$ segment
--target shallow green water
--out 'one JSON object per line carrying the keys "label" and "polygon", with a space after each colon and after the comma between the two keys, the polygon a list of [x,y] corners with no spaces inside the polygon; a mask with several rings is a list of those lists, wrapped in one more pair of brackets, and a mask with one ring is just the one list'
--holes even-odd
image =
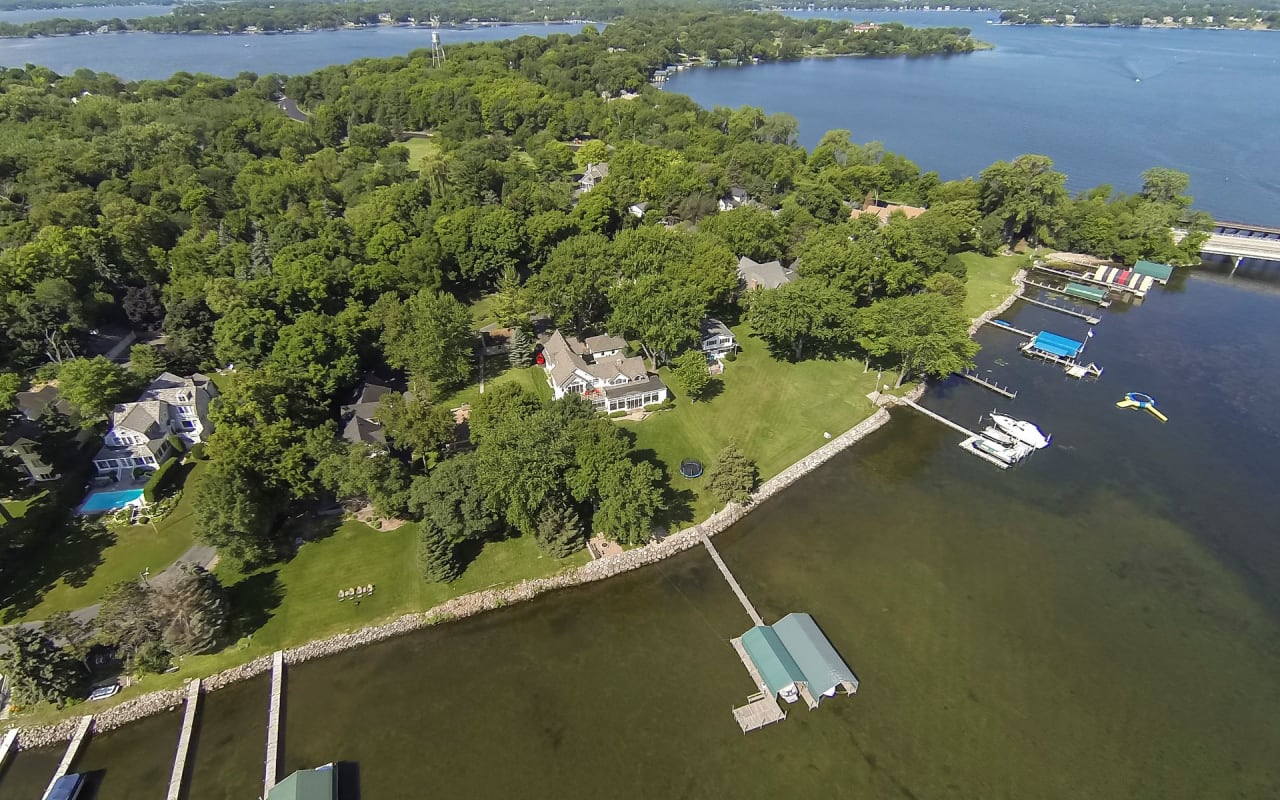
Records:
{"label": "shallow green water", "polygon": [[[767,621],[793,610],[812,613],[860,676],[860,694],[824,702],[816,712],[791,705],[785,722],[743,737],[729,714],[754,689],[727,642],[750,623],[705,553],[696,550],[641,572],[292,669],[287,685],[286,770],[342,760],[359,779],[360,798],[776,797],[1267,798],[1280,795],[1280,631],[1275,600],[1280,583],[1279,512],[1270,497],[1280,426],[1270,415],[1271,398],[1280,395],[1280,294],[1204,276],[1154,295],[1144,306],[1106,314],[1087,350],[1107,371],[1097,384],[1079,383],[1014,354],[1015,337],[993,330],[983,334],[982,366],[1021,392],[1009,408],[1055,434],[1054,446],[1007,474],[961,452],[952,432],[902,409],[885,428],[770,502],[716,542],[728,564]],[[190,795],[195,800],[256,797],[260,793],[267,688],[261,679],[205,698]],[[90,741],[80,766],[102,770],[102,797],[158,796],[157,769],[175,746],[177,714]],[[964,424],[999,399],[972,386],[947,384],[926,402]],[[26,752],[0,782],[0,798],[31,796],[14,790],[47,781],[49,755]],[[1083,325],[1029,306],[1008,315],[1018,326],[1083,335]],[[1113,405],[1127,390],[1149,391],[1172,420],[1166,425]]]}

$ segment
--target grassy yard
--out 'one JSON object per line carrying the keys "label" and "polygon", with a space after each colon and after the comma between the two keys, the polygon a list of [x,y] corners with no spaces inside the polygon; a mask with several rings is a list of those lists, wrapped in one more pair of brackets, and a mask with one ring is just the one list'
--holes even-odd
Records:
{"label": "grassy yard", "polygon": [[416,172],[425,156],[439,152],[439,146],[429,139],[423,138],[410,138],[398,144],[408,149],[409,153],[408,166],[412,171]]}
{"label": "grassy yard", "polygon": [[975,318],[1002,302],[1013,290],[1011,279],[1018,269],[1027,266],[1028,258],[1022,255],[989,257],[971,252],[953,256],[965,265],[967,272],[966,282],[968,291],[964,311],[967,318]]}
{"label": "grassy yard", "polygon": [[[761,340],[751,335],[749,327],[742,324],[733,330],[743,348],[736,361],[728,363],[713,398],[696,404],[677,396],[675,408],[655,414],[640,422],[619,422],[636,435],[636,448],[666,465],[677,499],[670,511],[672,525],[705,518],[717,505],[706,490],[706,477],[686,481],[678,472],[679,463],[686,458],[698,458],[709,471],[721,449],[732,440],[759,465],[762,480],[771,477],[826,442],[824,434],[839,435],[869,415],[875,409],[866,396],[874,390],[876,372],[864,373],[861,362],[842,360],[809,360],[794,364],[774,359]],[[660,376],[674,389],[676,385],[665,367]]]}
{"label": "grassy yard", "polygon": [[55,545],[52,552],[59,557],[46,565],[66,563],[52,577],[36,604],[17,613],[5,608],[7,621],[42,619],[57,611],[69,611],[97,603],[107,588],[117,582],[137,578],[145,568],[158,573],[176,560],[194,543],[192,528],[192,488],[198,480],[200,465],[196,464],[186,481],[186,489],[177,507],[167,518],[155,525],[138,525],[115,528],[104,534],[82,533],[73,528],[50,534],[67,537]]}
{"label": "grassy yard", "polygon": [[[497,371],[490,377],[486,378],[485,385],[486,389],[506,383],[517,383],[528,389],[540,398],[550,400],[552,396],[551,387],[547,384],[546,373],[541,367],[535,366],[519,369],[509,369],[505,355],[487,359],[486,371]],[[473,404],[478,400],[482,393],[479,385],[471,385],[443,398],[439,402],[454,408],[464,403]]]}

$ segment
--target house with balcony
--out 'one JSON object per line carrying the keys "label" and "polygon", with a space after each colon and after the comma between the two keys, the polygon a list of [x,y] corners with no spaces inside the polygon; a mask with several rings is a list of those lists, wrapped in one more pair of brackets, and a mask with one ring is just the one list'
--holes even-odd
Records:
{"label": "house with balcony", "polygon": [[546,371],[549,384],[557,400],[571,393],[587,397],[596,409],[603,412],[628,411],[663,402],[668,398],[668,390],[658,377],[648,371],[642,358],[625,355],[626,340],[609,336],[590,337],[576,347],[557,330],[547,340],[538,355],[538,361]]}
{"label": "house with balcony", "polygon": [[23,418],[8,428],[0,439],[0,454],[13,459],[19,470],[33,482],[45,482],[58,479],[60,475],[53,467],[45,463],[39,451],[39,441],[43,431],[38,424]]}
{"label": "house with balcony", "polygon": [[719,360],[729,353],[737,351],[738,345],[736,338],[729,328],[722,322],[714,318],[704,317],[700,325],[700,349],[711,360]]}
{"label": "house with balcony", "polygon": [[213,429],[208,413],[211,400],[219,393],[209,377],[198,373],[186,378],[165,372],[155,379],[135,402],[118,405],[110,414],[110,427],[104,438],[104,444],[92,461],[99,473],[114,473],[120,477],[135,468],[155,469],[176,452],[168,437],[175,436],[189,445],[203,442]]}

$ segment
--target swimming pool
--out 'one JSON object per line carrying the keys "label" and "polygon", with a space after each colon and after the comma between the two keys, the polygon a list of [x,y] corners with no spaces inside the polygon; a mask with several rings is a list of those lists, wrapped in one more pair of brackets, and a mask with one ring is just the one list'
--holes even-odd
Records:
{"label": "swimming pool", "polygon": [[78,509],[80,514],[90,514],[108,512],[116,510],[132,503],[142,497],[143,489],[135,489],[106,492],[95,492],[89,495]]}

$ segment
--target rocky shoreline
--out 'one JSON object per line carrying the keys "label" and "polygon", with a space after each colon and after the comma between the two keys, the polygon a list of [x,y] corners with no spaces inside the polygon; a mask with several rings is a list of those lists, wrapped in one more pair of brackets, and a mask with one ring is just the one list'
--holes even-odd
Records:
{"label": "rocky shoreline", "polygon": [[[532,599],[547,592],[599,581],[652,564],[700,545],[701,536],[713,536],[728,529],[760,505],[846,449],[889,422],[890,416],[885,407],[897,399],[887,394],[877,400],[878,409],[867,418],[760,485],[747,506],[732,503],[701,522],[635,549],[592,561],[553,576],[522,581],[511,586],[475,592],[455,597],[426,611],[407,614],[389,622],[314,641],[283,651],[284,664],[298,664],[409,633],[429,626],[463,618]],[[106,732],[146,717],[180,708],[185,700],[185,687],[154,691],[119,703],[94,716],[93,732]],[[71,739],[79,720],[75,717],[52,724],[20,729],[18,744],[23,749],[45,747]],[[202,688],[211,692],[271,670],[272,655],[266,655],[203,679]],[[1025,270],[1021,270],[1012,278],[1017,288],[1003,303],[979,317],[970,329],[971,336],[984,322],[1006,311],[1023,293]],[[918,401],[927,388],[922,382],[906,396]]]}

